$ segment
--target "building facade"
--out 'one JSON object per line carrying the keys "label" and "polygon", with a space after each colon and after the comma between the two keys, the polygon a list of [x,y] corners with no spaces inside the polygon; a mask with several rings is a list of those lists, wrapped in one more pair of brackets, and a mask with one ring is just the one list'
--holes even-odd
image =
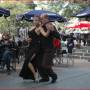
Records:
{"label": "building facade", "polygon": [[51,1],[68,1],[72,3],[82,3],[89,4],[90,2],[90,0],[0,0],[0,2],[30,2],[28,3],[35,1],[48,1],[46,2]]}

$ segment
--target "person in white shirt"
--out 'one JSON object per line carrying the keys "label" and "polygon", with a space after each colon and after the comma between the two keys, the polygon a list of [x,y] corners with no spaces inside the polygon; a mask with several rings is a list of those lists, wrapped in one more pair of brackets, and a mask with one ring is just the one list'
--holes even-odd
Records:
{"label": "person in white shirt", "polygon": [[22,39],[23,40],[28,38],[28,27],[21,27],[19,31],[19,34]]}

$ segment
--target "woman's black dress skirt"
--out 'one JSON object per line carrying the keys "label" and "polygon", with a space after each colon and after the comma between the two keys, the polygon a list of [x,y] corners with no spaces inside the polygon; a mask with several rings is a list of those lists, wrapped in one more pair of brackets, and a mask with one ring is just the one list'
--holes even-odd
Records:
{"label": "woman's black dress skirt", "polygon": [[[21,77],[24,79],[29,79],[34,80],[35,79],[33,74],[31,70],[29,69],[28,64],[29,62],[32,63],[33,67],[34,66],[36,72],[37,68],[37,62],[38,64],[37,59],[38,59],[37,56],[39,49],[39,47],[37,46],[35,47],[31,47],[27,48],[26,57],[26,58],[23,65],[19,75]],[[34,53],[36,53],[36,55],[34,59],[32,61],[31,58]]]}

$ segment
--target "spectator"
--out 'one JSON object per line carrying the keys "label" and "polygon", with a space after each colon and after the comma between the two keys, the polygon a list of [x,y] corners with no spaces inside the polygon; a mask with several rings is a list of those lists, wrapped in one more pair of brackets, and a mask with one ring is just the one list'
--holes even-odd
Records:
{"label": "spectator", "polygon": [[67,45],[68,53],[72,53],[72,51],[74,47],[74,42],[72,38],[68,38]]}

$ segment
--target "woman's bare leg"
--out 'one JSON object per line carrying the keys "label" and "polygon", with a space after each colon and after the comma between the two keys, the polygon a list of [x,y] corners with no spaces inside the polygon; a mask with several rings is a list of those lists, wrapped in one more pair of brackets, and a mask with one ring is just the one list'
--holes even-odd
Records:
{"label": "woman's bare leg", "polygon": [[32,72],[34,76],[34,77],[36,81],[36,73],[33,65],[31,64],[33,63],[29,63],[28,66],[29,68]]}

